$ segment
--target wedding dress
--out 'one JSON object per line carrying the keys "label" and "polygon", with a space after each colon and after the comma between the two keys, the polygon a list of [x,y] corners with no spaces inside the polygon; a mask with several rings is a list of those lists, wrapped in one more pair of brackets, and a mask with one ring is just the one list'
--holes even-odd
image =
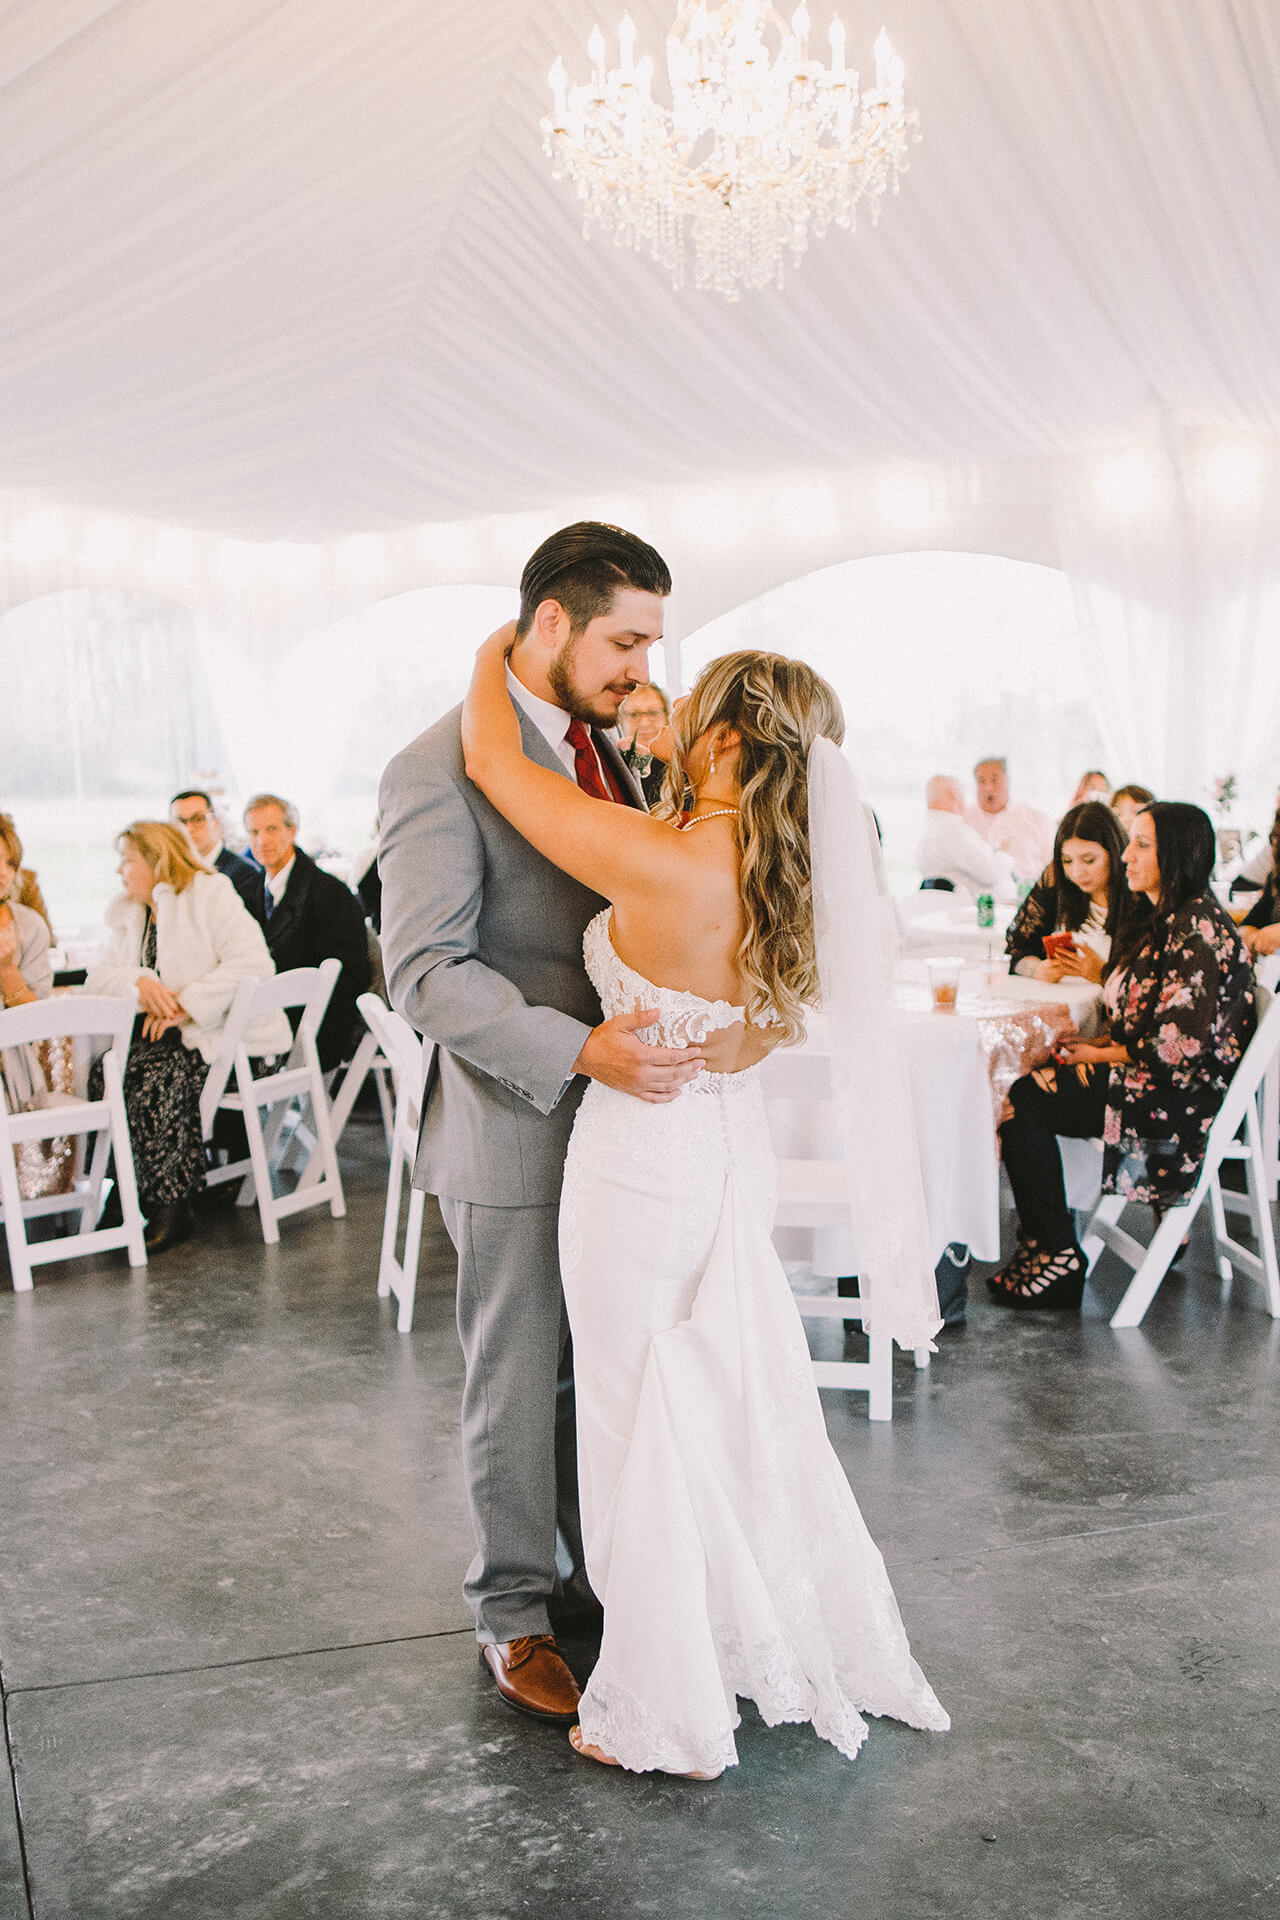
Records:
{"label": "wedding dress", "polygon": [[[827,1436],[800,1319],[770,1238],[776,1183],[758,1068],[731,1075],[699,1074],[672,1103],[648,1103],[590,1082],[568,1150],[560,1217],[561,1269],[574,1342],[581,1507],[588,1574],[605,1611],[601,1656],[580,1703],[582,1737],[632,1770],[715,1771],[736,1763],[737,1696],[753,1699],[766,1723],[807,1722],[851,1759],[867,1734],[866,1712],[941,1731],[950,1723],[911,1654],[888,1576]],[[613,948],[607,909],[586,928],[584,960],[607,1017],[655,1006],[660,1019],[640,1037],[663,1046],[684,1046],[745,1019],[743,1008],[652,985],[623,962]]]}

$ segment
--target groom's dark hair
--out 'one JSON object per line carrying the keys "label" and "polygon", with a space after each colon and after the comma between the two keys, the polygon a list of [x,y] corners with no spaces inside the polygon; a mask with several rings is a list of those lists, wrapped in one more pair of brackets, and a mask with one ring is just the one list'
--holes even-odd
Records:
{"label": "groom's dark hair", "polygon": [[613,525],[588,521],[573,524],[551,535],[528,560],[521,578],[521,601],[516,633],[527,634],[538,605],[549,599],[557,601],[569,616],[572,630],[579,633],[594,619],[608,611],[618,590],[630,588],[664,597],[670,593],[672,584],[668,567],[656,550],[633,534]]}

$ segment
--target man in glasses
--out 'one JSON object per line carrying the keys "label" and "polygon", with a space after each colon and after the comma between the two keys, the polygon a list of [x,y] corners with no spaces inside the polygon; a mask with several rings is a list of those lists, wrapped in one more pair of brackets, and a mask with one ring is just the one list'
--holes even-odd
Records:
{"label": "man in glasses", "polygon": [[177,793],[171,801],[170,816],[173,823],[183,828],[200,858],[207,864],[230,879],[243,900],[248,904],[261,870],[249,860],[231,851],[224,844],[217,815],[210,796],[202,790],[188,789]]}

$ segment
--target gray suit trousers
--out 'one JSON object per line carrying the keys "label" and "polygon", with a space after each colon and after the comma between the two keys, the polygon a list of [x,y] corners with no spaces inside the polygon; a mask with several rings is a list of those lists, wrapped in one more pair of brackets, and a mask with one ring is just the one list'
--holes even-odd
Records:
{"label": "gray suit trousers", "polygon": [[566,1574],[582,1569],[571,1351],[558,1265],[558,1206],[491,1207],[439,1196],[440,1211],[458,1255],[457,1323],[467,1368],[462,1411],[463,1459],[478,1550],[463,1585],[481,1644],[548,1632],[547,1598],[558,1589],[557,1539],[561,1545]]}

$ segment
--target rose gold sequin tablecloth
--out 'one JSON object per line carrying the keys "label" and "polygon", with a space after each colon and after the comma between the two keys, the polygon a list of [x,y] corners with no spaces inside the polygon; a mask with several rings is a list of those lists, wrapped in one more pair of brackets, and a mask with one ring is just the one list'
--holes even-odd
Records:
{"label": "rose gold sequin tablecloth", "polygon": [[986,1058],[991,1087],[994,1124],[998,1127],[1009,1090],[1018,1078],[1049,1060],[1055,1045],[1064,1038],[1075,1037],[1078,1027],[1070,1007],[1054,1002],[1011,1004],[1008,998],[983,990],[961,990],[961,1003],[954,1014],[934,1011],[929,988],[907,983],[898,987],[897,999],[902,1013],[931,1020],[964,1020],[976,1024],[979,1045]]}

